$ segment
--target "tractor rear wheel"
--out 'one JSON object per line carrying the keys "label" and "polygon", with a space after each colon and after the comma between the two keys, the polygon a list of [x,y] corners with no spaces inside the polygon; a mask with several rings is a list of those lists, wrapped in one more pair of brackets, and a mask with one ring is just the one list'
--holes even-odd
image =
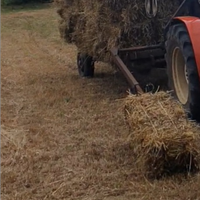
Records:
{"label": "tractor rear wheel", "polygon": [[190,118],[195,120],[200,121],[200,83],[196,63],[192,46],[186,27],[182,24],[177,24],[170,27],[167,37],[166,46],[166,56],[168,75],[169,82],[169,86],[173,91],[174,95],[184,107]]}
{"label": "tractor rear wheel", "polygon": [[94,62],[92,57],[85,54],[78,53],[77,58],[77,63],[79,75],[82,77],[93,77],[94,75]]}

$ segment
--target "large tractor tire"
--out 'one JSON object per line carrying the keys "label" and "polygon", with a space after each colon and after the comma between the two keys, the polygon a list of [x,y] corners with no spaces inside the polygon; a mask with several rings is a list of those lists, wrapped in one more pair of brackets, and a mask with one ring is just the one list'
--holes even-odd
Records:
{"label": "large tractor tire", "polygon": [[190,119],[200,121],[200,82],[193,50],[190,38],[187,30],[184,24],[177,24],[172,26],[171,26],[169,30],[167,35],[166,48],[166,57],[168,74],[169,84],[170,89],[173,91],[174,95],[179,101],[183,105]]}
{"label": "large tractor tire", "polygon": [[77,58],[77,63],[79,75],[82,77],[93,77],[94,75],[94,63],[93,58],[85,54],[78,53]]}

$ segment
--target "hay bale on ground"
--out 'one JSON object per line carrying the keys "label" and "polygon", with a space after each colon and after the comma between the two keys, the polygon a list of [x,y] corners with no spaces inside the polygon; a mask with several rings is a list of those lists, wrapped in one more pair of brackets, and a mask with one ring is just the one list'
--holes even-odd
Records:
{"label": "hay bale on ground", "polygon": [[168,0],[170,1],[160,0],[158,3],[158,12],[155,18],[149,19],[145,13],[145,1],[137,0],[85,0],[55,0],[59,8],[58,13],[62,19],[61,24],[61,29],[60,29],[62,37],[67,41],[74,42],[80,51],[88,54],[94,57],[98,60],[106,61],[108,57],[107,53],[110,49],[110,48],[115,46],[121,48],[142,45],[147,45],[159,43],[163,37],[163,27],[178,7],[183,0]]}
{"label": "hay bale on ground", "polygon": [[137,156],[137,165],[147,172],[148,176],[158,178],[166,174],[170,174],[182,172],[197,172],[199,168],[198,158],[199,154],[199,149],[197,144],[199,137],[200,130],[198,126],[186,118],[185,113],[180,104],[173,99],[169,94],[162,92],[155,94],[149,94],[149,93],[139,96],[129,95],[126,99],[124,108],[126,119],[130,128],[130,138],[133,143]]}

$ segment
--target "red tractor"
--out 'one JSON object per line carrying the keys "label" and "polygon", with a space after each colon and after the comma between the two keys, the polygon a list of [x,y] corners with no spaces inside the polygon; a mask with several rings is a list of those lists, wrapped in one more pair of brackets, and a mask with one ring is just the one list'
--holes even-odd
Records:
{"label": "red tractor", "polygon": [[[150,68],[160,67],[164,66],[167,72],[169,87],[170,90],[172,90],[174,95],[184,107],[190,118],[200,121],[200,0],[184,0],[166,25],[163,31],[163,41],[156,45],[122,49],[112,48],[111,52],[114,62],[122,72],[131,86],[132,91],[139,93],[143,93],[143,90],[139,83],[135,79],[133,74],[128,67],[130,63],[148,63],[147,71]],[[93,76],[94,72],[94,62],[92,57],[78,53],[77,62],[80,76]],[[156,14],[159,1],[155,0],[146,0],[145,2],[146,12],[149,18],[153,18]]]}

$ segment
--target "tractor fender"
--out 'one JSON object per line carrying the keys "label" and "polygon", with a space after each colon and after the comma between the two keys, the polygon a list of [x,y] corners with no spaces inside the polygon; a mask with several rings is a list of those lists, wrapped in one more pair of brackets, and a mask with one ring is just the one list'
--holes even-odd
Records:
{"label": "tractor fender", "polygon": [[177,21],[184,23],[188,31],[189,36],[191,41],[194,53],[197,67],[199,76],[200,78],[200,18],[188,16],[183,16],[185,17],[176,17],[174,18],[174,22],[177,23]]}

